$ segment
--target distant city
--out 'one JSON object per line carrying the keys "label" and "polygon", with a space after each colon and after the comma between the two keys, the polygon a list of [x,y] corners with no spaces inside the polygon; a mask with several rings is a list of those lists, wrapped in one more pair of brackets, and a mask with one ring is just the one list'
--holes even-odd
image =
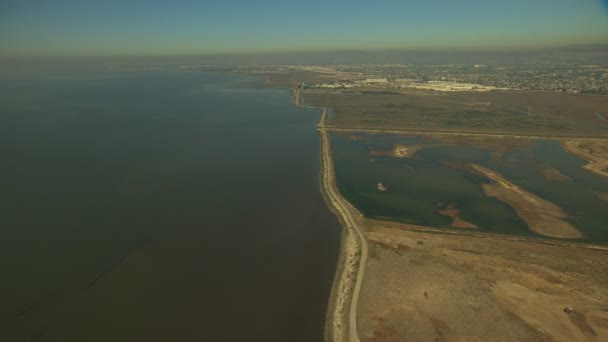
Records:
{"label": "distant city", "polygon": [[408,66],[404,65],[352,66],[338,67],[338,70],[365,75],[375,75],[380,78],[386,78],[388,85],[400,86],[404,79],[425,82],[439,81],[480,85],[488,87],[529,90],[559,91],[573,93],[608,94],[608,68],[595,65],[551,65],[543,64],[488,66],[480,64],[472,65],[446,65]]}
{"label": "distant city", "polygon": [[415,88],[444,91],[481,91],[504,90],[529,90],[608,95],[608,67],[603,65],[557,64],[536,63],[534,64],[508,64],[502,65],[468,64],[420,65],[386,64],[329,65],[323,66],[297,66],[235,67],[233,71],[277,72],[299,70],[323,74],[323,80],[319,82],[306,82],[300,85],[305,88],[346,88],[360,86],[372,86],[388,88]]}

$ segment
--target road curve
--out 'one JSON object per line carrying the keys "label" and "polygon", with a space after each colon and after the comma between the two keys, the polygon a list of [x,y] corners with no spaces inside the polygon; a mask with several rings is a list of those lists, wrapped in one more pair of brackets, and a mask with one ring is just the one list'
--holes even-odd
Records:
{"label": "road curve", "polygon": [[319,125],[318,125],[321,136],[322,167],[323,173],[322,177],[323,185],[330,203],[334,208],[335,213],[340,216],[346,229],[351,229],[356,232],[359,239],[360,252],[359,265],[350,304],[348,322],[348,341],[353,342],[359,342],[357,326],[357,307],[363,276],[364,278],[365,267],[368,255],[368,249],[367,242],[357,221],[353,216],[352,212],[349,207],[350,205],[341,195],[337,189],[335,181],[335,176],[330,143],[329,134],[325,127],[325,120],[328,109],[323,109],[323,113]]}

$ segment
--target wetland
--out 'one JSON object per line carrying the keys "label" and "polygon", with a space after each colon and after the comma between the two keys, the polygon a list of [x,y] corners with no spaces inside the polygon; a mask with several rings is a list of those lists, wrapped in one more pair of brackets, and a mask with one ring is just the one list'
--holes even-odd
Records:
{"label": "wetland", "polygon": [[[604,224],[608,219],[606,202],[597,198],[608,191],[608,180],[581,167],[587,162],[565,151],[558,141],[537,139],[500,139],[485,138],[471,139],[450,137],[334,132],[332,138],[338,186],[343,195],[365,215],[370,218],[438,228],[458,228],[528,236],[539,235],[547,237],[581,239],[601,243],[608,241],[608,230]],[[377,190],[380,182],[384,191]],[[397,151],[414,151],[406,154]]]}

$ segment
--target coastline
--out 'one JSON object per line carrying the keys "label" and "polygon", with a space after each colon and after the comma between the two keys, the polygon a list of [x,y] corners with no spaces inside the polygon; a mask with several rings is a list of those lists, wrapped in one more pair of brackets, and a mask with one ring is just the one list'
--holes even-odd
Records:
{"label": "coastline", "polygon": [[[337,217],[343,228],[341,235],[341,243],[334,281],[328,303],[325,327],[325,341],[359,341],[359,334],[370,336],[370,325],[378,315],[383,316],[385,312],[376,312],[373,316],[369,316],[369,293],[378,290],[373,287],[374,264],[378,247],[382,244],[372,235],[374,231],[382,227],[391,230],[395,236],[409,231],[431,240],[436,238],[457,239],[461,236],[480,238],[487,241],[504,241],[505,244],[527,242],[535,242],[541,246],[580,247],[585,250],[605,251],[605,247],[576,242],[549,241],[542,238],[528,238],[522,237],[510,238],[483,232],[456,232],[435,229],[428,227],[405,225],[366,219],[348,201],[341,196],[336,184],[331,148],[330,131],[358,131],[354,129],[341,129],[326,123],[328,108],[303,105],[302,95],[298,89],[293,89],[296,106],[309,109],[322,110],[321,118],[317,128],[320,132],[321,144],[320,148],[321,158],[319,186],[322,195],[328,207]],[[372,278],[365,280],[365,289],[361,290],[364,273],[372,272]],[[458,136],[468,134],[459,132],[445,132],[438,135]],[[518,136],[518,138],[537,139],[548,139],[542,136]],[[586,142],[605,139],[589,138],[576,138]],[[373,255],[367,265],[368,247]],[[390,240],[388,246],[392,248],[399,245]],[[499,299],[508,295],[496,293],[495,297]],[[357,305],[360,300],[363,306],[357,310]],[[480,136],[498,136],[491,134],[480,134]],[[531,283],[523,282],[524,286],[530,287]],[[412,248],[409,242],[405,248]],[[359,315],[362,322],[356,321]],[[556,140],[563,140],[562,136]],[[415,241],[417,247],[419,241]],[[371,270],[365,270],[369,266]],[[506,136],[497,135],[502,138]]]}
{"label": "coastline", "polygon": [[300,92],[296,89],[294,93],[295,105],[300,108],[322,110],[320,121],[318,125],[321,140],[320,155],[319,188],[325,202],[329,209],[335,214],[343,228],[341,235],[341,240],[335,275],[328,303],[324,335],[326,341],[359,341],[357,329],[357,304],[367,257],[367,244],[364,236],[358,227],[358,221],[363,217],[340,194],[335,183],[329,135],[325,128],[325,122],[327,114],[327,108],[302,106]]}
{"label": "coastline", "polygon": [[561,146],[568,152],[585,160],[587,164],[581,166],[581,168],[601,177],[608,177],[608,160],[604,159],[602,156],[596,155],[584,150],[585,149],[580,145],[584,143],[594,144],[592,143],[600,144],[604,141],[600,140],[587,140],[578,139],[572,140],[561,141]]}

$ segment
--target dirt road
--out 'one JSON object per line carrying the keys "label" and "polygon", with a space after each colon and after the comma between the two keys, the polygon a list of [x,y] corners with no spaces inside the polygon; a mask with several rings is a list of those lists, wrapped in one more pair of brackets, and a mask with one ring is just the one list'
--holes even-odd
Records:
{"label": "dirt road", "polygon": [[357,310],[358,300],[361,289],[362,280],[364,275],[368,252],[367,242],[359,226],[350,209],[350,205],[341,195],[337,189],[335,181],[329,134],[325,128],[325,124],[326,110],[324,110],[319,126],[322,143],[321,147],[322,159],[322,168],[323,172],[322,179],[322,186],[326,193],[329,201],[332,206],[335,213],[339,215],[346,229],[354,230],[358,236],[360,249],[360,256],[358,262],[359,267],[357,271],[355,283],[352,294],[348,318],[348,341],[359,341],[357,326]]}
{"label": "dirt road", "polygon": [[[329,313],[330,331],[328,336],[333,341],[345,341],[356,342],[360,341],[357,326],[357,308],[368,255],[368,244],[356,217],[354,208],[342,196],[339,192],[336,185],[329,133],[326,128],[327,108],[313,107],[302,105],[299,90],[294,90],[294,100],[297,107],[323,110],[317,127],[320,132],[321,142],[321,187],[330,208],[339,218],[346,232],[342,248],[342,261],[338,268],[338,274],[334,286],[332,302],[333,312]],[[348,309],[348,319],[343,315]]]}

